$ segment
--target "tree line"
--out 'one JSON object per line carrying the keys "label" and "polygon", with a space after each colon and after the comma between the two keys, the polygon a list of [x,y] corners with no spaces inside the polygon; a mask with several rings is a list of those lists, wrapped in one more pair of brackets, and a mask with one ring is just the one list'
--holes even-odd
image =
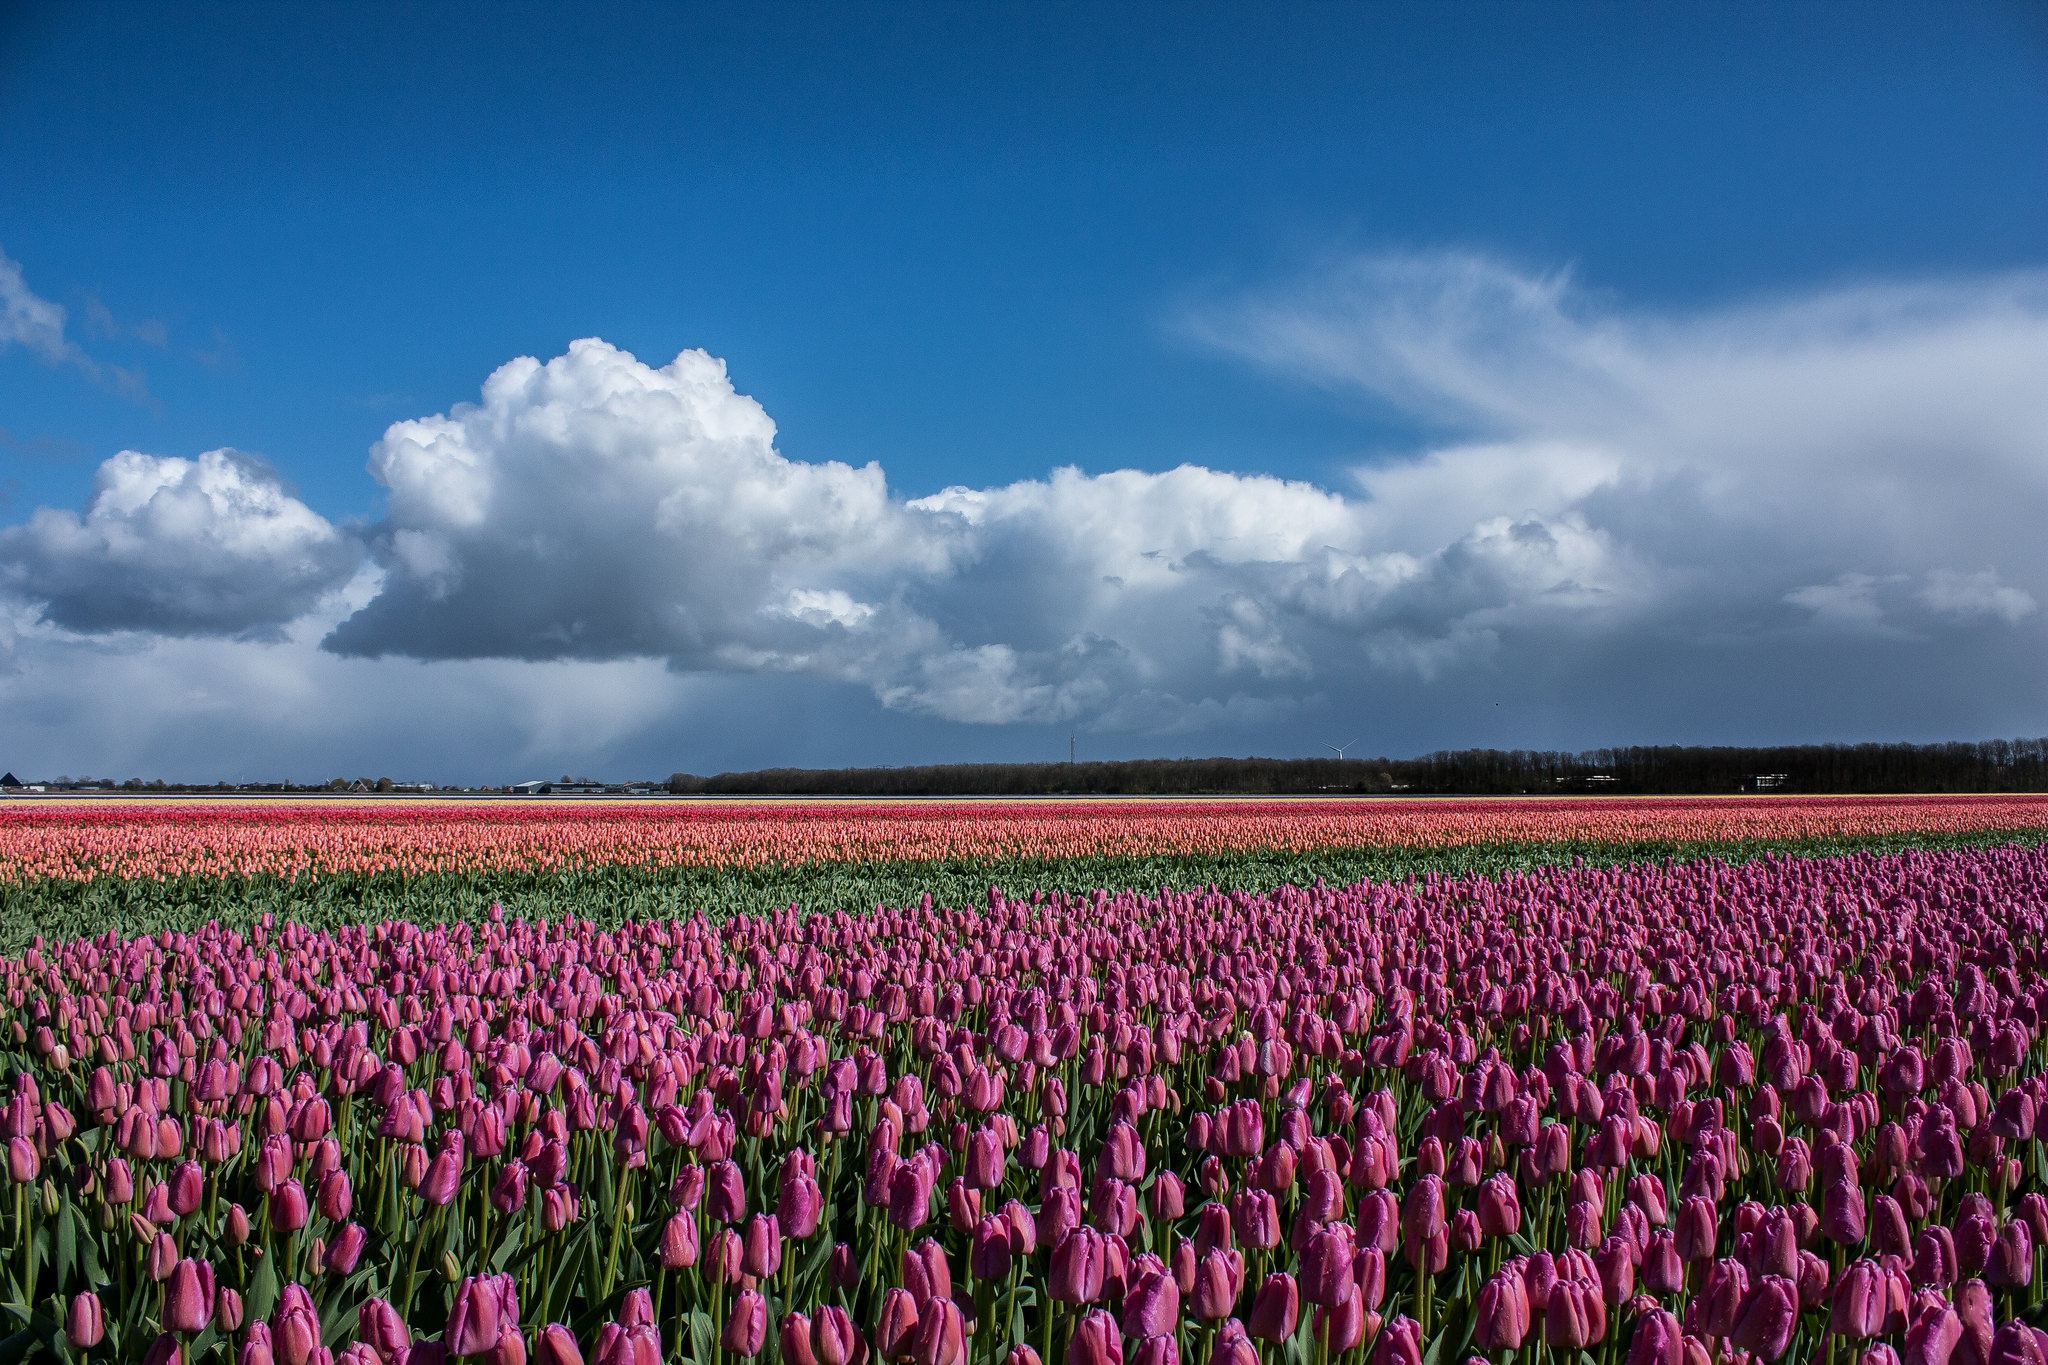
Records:
{"label": "tree line", "polygon": [[2048,738],[1930,744],[1880,743],[1779,746],[1636,746],[1575,752],[1489,749],[1446,750],[1411,758],[1192,758],[1059,763],[982,763],[839,769],[780,768],[702,776],[678,772],[668,780],[671,793],[717,795],[928,796],[1364,794],[1716,794],[1759,791],[1810,794],[2048,792]]}

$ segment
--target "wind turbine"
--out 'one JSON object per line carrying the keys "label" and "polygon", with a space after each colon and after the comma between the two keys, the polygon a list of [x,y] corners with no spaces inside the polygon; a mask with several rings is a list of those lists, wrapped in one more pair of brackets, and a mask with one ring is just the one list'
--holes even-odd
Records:
{"label": "wind turbine", "polygon": [[1359,741],[1355,738],[1341,746],[1326,743],[1324,747],[1332,749],[1337,755],[1340,762],[1345,760],[1345,750],[1356,744]]}

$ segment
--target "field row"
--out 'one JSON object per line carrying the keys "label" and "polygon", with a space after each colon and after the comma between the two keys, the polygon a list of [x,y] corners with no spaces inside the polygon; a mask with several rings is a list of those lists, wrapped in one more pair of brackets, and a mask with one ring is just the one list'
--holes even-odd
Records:
{"label": "field row", "polygon": [[456,802],[110,801],[17,803],[0,808],[0,883],[95,879],[276,878],[509,872],[557,873],[611,867],[735,869],[865,863],[974,863],[1081,858],[1226,858],[1249,853],[1305,854],[1340,850],[1440,850],[1508,846],[1720,846],[2048,832],[2048,796],[1969,797],[1538,800],[1061,801],[861,803],[803,802]]}
{"label": "field row", "polygon": [[1559,865],[1619,866],[1709,860],[1737,864],[1755,859],[2040,843],[2043,830],[1976,830],[1717,843],[1660,841],[1333,848],[1298,852],[1252,849],[1220,855],[1087,856],[985,860],[827,862],[746,867],[615,865],[553,871],[510,869],[440,873],[331,873],[323,876],[46,879],[0,883],[0,954],[20,954],[34,942],[191,929],[208,924],[246,930],[265,916],[324,929],[385,921],[482,923],[496,906],[512,918],[546,920],[569,915],[609,929],[627,921],[768,914],[794,906],[809,912],[917,905],[927,896],[940,905],[979,904],[992,886],[1017,895],[1034,890],[1082,895],[1097,888],[1188,891],[1213,887],[1264,893],[1286,888],[1400,882],[1429,877],[1490,877]]}

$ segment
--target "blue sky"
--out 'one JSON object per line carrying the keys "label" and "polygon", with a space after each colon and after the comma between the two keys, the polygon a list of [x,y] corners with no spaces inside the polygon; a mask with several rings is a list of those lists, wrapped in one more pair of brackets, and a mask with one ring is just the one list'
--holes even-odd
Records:
{"label": "blue sky", "polygon": [[[2048,371],[2048,23],[2027,6],[1347,6],[1320,4],[1145,7],[1010,6],[476,7],[9,6],[0,17],[0,249],[14,265],[0,359],[0,681],[17,769],[201,775],[375,770],[454,780],[574,766],[612,771],[1063,755],[1070,730],[1098,753],[1310,752],[1358,732],[1389,754],[1447,745],[1942,737],[2042,731],[2044,563],[2021,528],[2047,507],[2035,375]],[[554,376],[408,464],[392,426],[448,413],[522,355]],[[532,402],[558,426],[544,451],[508,438]],[[731,384],[664,369],[686,347],[723,361]],[[491,471],[482,503],[449,500],[453,468]],[[1190,465],[1224,480],[1115,482]],[[121,679],[160,691],[139,714]]]}

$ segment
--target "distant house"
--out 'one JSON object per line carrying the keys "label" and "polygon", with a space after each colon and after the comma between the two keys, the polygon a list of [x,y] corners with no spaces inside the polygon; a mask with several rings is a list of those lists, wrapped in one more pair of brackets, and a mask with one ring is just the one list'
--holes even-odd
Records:
{"label": "distant house", "polygon": [[18,792],[26,789],[25,785],[10,771],[0,775],[0,791]]}
{"label": "distant house", "polygon": [[608,788],[604,783],[586,778],[553,780],[535,780],[508,785],[502,789],[507,794],[533,796],[555,794],[601,794],[621,788]]}

